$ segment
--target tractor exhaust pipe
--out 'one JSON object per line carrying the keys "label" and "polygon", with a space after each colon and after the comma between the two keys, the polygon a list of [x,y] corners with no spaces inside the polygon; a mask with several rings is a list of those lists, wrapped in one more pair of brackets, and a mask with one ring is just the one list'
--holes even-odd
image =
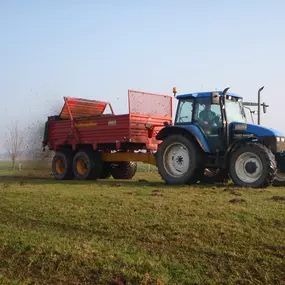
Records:
{"label": "tractor exhaust pipe", "polygon": [[230,88],[231,87],[228,87],[224,89],[222,93],[223,95],[224,96],[225,96],[227,92]]}
{"label": "tractor exhaust pipe", "polygon": [[261,91],[265,88],[264,87],[263,85],[258,91],[258,125],[260,125],[260,109],[261,105],[260,100],[260,95]]}

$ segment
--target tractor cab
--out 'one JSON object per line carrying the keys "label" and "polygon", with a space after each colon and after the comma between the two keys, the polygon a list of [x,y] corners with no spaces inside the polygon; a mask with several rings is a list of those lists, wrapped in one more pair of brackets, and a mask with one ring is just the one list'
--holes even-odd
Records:
{"label": "tractor cab", "polygon": [[212,92],[203,92],[186,94],[175,96],[179,100],[174,123],[177,126],[183,126],[192,129],[197,127],[206,141],[210,152],[219,152],[223,153],[227,149],[227,145],[230,143],[231,131],[235,123],[242,124],[246,124],[247,121],[242,101],[242,97],[233,93],[227,93],[224,91],[216,91]]}

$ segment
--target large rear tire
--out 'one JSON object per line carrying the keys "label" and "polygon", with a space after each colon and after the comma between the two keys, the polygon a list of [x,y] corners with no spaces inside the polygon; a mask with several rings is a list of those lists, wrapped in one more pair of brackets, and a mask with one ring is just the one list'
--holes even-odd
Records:
{"label": "large rear tire", "polygon": [[229,172],[232,180],[238,186],[244,187],[259,188],[265,188],[271,185],[276,175],[277,168],[275,158],[271,150],[262,145],[263,144],[253,143],[248,143],[236,149],[232,154],[230,158]]}
{"label": "large rear tire", "polygon": [[168,184],[172,185],[191,184],[197,182],[200,165],[203,162],[198,158],[201,158],[201,152],[195,142],[189,138],[182,135],[173,135],[166,138],[160,145],[156,155],[157,166],[160,174],[163,180]]}
{"label": "large rear tire", "polygon": [[100,153],[96,151],[91,150],[85,151],[87,150],[82,150],[84,151],[80,151],[74,156],[73,163],[73,172],[76,179],[81,180],[97,180],[102,172],[103,164]]}
{"label": "large rear tire", "polygon": [[133,161],[129,161],[131,162],[119,162],[112,165],[111,170],[111,175],[112,175],[114,179],[132,179],[136,173],[137,169],[137,163]]}
{"label": "large rear tire", "polygon": [[53,157],[52,162],[52,173],[56,180],[66,180],[73,179],[72,165],[73,163],[73,154],[71,150],[63,150],[59,151],[56,151]]}

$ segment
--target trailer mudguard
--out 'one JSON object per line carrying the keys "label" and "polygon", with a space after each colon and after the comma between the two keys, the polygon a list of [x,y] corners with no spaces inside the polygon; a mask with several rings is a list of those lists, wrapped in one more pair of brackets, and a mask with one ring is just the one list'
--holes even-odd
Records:
{"label": "trailer mudguard", "polygon": [[157,141],[158,140],[163,140],[167,137],[171,135],[177,134],[190,135],[193,139],[197,141],[203,151],[209,153],[210,151],[209,146],[202,131],[195,125],[190,124],[192,125],[176,126],[167,126],[159,131],[159,132],[156,136]]}

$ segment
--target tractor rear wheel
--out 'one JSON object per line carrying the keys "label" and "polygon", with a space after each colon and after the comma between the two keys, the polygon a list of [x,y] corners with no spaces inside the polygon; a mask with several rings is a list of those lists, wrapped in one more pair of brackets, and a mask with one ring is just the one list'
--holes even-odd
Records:
{"label": "tractor rear wheel", "polygon": [[258,143],[248,143],[236,149],[232,154],[230,158],[229,172],[232,179],[235,184],[242,187],[263,188],[270,186],[274,180],[276,173],[277,168],[275,158],[271,150],[267,148],[263,145]]}
{"label": "tractor rear wheel", "polygon": [[77,153],[74,157],[73,162],[73,172],[76,179],[81,180],[94,180],[98,179],[102,171],[103,166],[103,162],[101,158],[101,156],[99,152],[90,150],[86,151],[87,150],[82,150]]}
{"label": "tractor rear wheel", "polygon": [[159,173],[164,181],[168,184],[176,185],[185,184],[191,184],[197,182],[198,174],[201,162],[199,158],[201,158],[199,149],[196,145],[191,138],[186,137],[182,135],[173,135],[166,138],[160,145],[156,155],[157,166],[159,170]]}
{"label": "tractor rear wheel", "polygon": [[111,175],[112,175],[114,179],[132,179],[136,173],[137,169],[137,163],[133,161],[129,161],[131,162],[119,162],[115,164],[112,165],[111,170]]}
{"label": "tractor rear wheel", "polygon": [[73,154],[71,150],[63,150],[59,151],[56,151],[52,161],[52,172],[55,179],[60,180],[68,180],[73,178],[72,166],[73,162]]}

